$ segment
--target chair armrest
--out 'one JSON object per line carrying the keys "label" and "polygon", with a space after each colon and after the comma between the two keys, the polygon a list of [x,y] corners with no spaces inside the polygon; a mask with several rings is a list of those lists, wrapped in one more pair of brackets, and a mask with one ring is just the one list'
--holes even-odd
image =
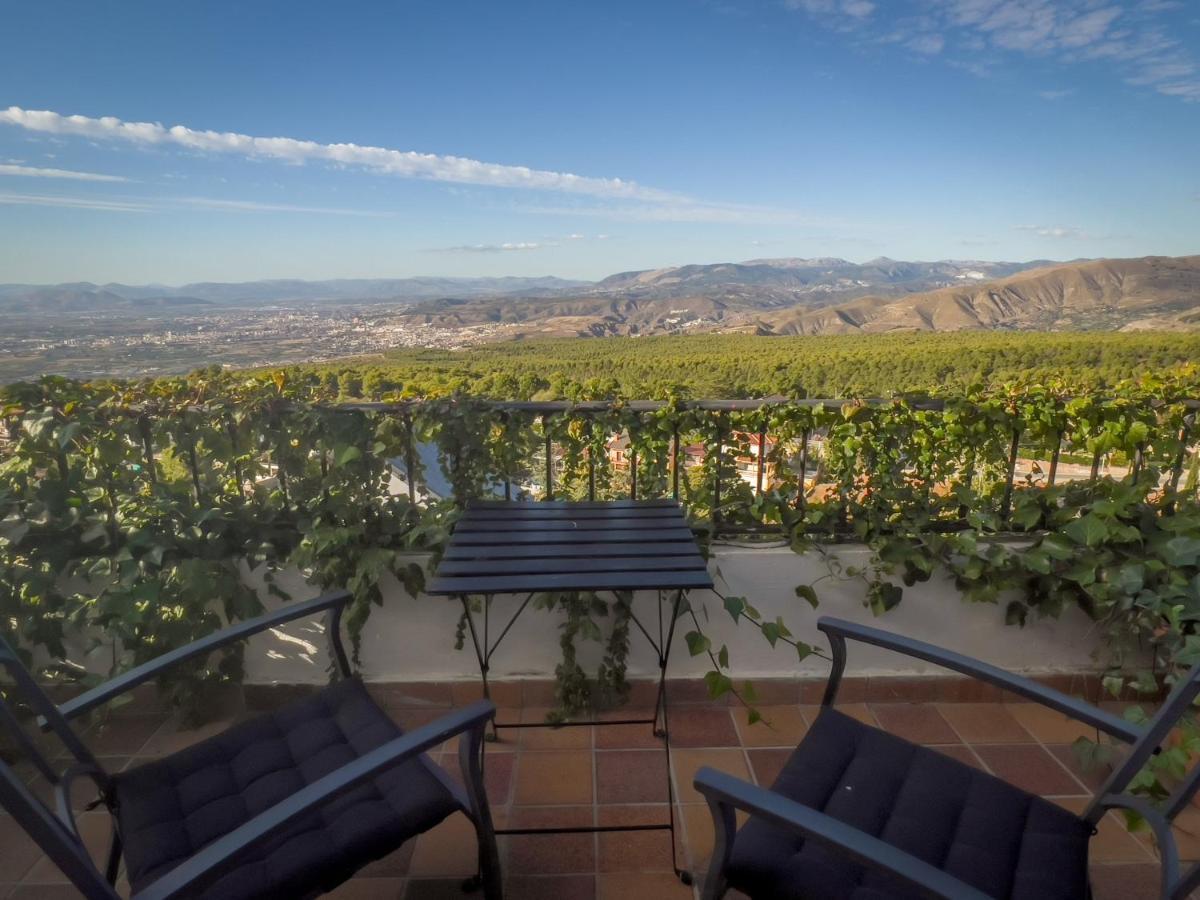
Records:
{"label": "chair armrest", "polygon": [[[107,702],[146,681],[157,676],[170,667],[200,655],[206,655],[219,648],[281,624],[327,610],[333,610],[338,614],[352,595],[344,590],[329,593],[306,601],[286,604],[277,610],[252,619],[241,621],[153,659],[69,700],[58,707],[59,713],[68,720]],[[39,717],[39,725],[45,731],[51,726],[44,717]],[[345,652],[339,652],[339,665],[345,670],[346,666],[342,665]],[[335,635],[335,651],[340,651],[340,646]]]}
{"label": "chair armrest", "polygon": [[845,639],[876,646],[939,665],[1004,689],[1046,706],[1128,743],[1136,743],[1143,735],[1143,729],[1107,711],[1021,676],[976,659],[924,642],[904,637],[879,629],[835,618],[821,617],[816,626],[829,636],[834,663],[824,703],[828,706],[836,692],[846,660]]}
{"label": "chair armrest", "polygon": [[[928,863],[873,836],[826,814],[782,796],[705,766],[695,776],[694,785],[706,798],[710,806],[742,809],[778,827],[803,834],[806,838],[833,849],[866,868],[890,874],[924,896],[941,900],[988,900],[988,895]],[[726,821],[733,821],[731,813]],[[723,846],[732,846],[727,840]]]}
{"label": "chair armrest", "polygon": [[191,896],[210,885],[235,866],[240,857],[314,808],[346,792],[379,773],[446,741],[457,734],[473,730],[482,731],[488,721],[494,717],[496,708],[490,701],[482,700],[390,741],[319,779],[213,842],[133,896],[133,900],[164,900],[185,894]]}

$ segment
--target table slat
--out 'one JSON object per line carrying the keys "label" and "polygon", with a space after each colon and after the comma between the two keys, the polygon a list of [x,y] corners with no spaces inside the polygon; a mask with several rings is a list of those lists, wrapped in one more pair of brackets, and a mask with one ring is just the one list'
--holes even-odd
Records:
{"label": "table slat", "polygon": [[577,556],[556,558],[548,558],[443,560],[437,571],[438,576],[462,576],[569,573],[575,572],[659,571],[707,570],[706,561],[697,554],[689,556],[604,557],[582,558]]}
{"label": "table slat", "polygon": [[442,576],[434,577],[426,593],[451,595],[535,591],[695,589],[712,588],[713,582],[707,571],[688,570],[684,571],[598,573],[594,572],[556,573],[551,574],[468,577]]}
{"label": "table slat", "polygon": [[611,531],[575,529],[493,532],[479,532],[453,533],[452,542],[456,546],[522,544],[538,544],[551,542],[566,543],[620,543],[674,541],[688,540],[693,537],[691,530],[685,527],[664,527],[651,529],[623,529]]}
{"label": "table slat", "polygon": [[683,527],[680,522],[673,519],[650,520],[639,518],[585,519],[536,520],[526,521],[498,519],[477,519],[467,515],[454,526],[454,535],[494,532],[533,531],[549,532],[563,529],[566,534],[573,530],[614,531],[654,528],[656,530]]}
{"label": "table slat", "polygon": [[493,545],[473,545],[451,544],[443,555],[443,560],[490,558],[500,559],[515,558],[610,557],[641,557],[692,556],[701,558],[694,540],[690,538],[684,540],[666,541],[650,543],[566,543],[555,541],[539,544]]}

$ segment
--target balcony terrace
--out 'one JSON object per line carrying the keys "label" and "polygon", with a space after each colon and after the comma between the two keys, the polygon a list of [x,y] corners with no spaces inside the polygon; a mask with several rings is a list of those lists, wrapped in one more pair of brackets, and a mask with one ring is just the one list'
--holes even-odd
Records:
{"label": "balcony terrace", "polygon": [[[487,748],[486,788],[500,827],[620,825],[661,821],[673,796],[679,863],[701,876],[714,846],[711,817],[691,779],[705,765],[768,787],[815,719],[829,666],[803,586],[819,597],[819,612],[874,624],[985,659],[1120,714],[1134,703],[1152,710],[1161,685],[1119,680],[1100,621],[1114,618],[1116,574],[1085,580],[1068,568],[1105,541],[1146,542],[1146,560],[1163,553],[1150,522],[1180,521],[1196,507],[1196,401],[1031,396],[964,401],[741,400],[690,402],[490,402],[464,399],[324,406],[289,397],[281,386],[249,396],[183,396],[130,403],[119,397],[32,396],[8,411],[9,434],[0,465],[0,553],[8,633],[44,668],[65,656],[76,675],[140,662],[238,619],[332,588],[350,587],[359,669],[379,705],[406,731],[479,698],[478,672],[469,653],[450,653],[461,610],[423,592],[424,579],[469,498],[678,499],[705,546],[721,591],[693,599],[697,632],[730,654],[726,665],[681,645],[669,667],[671,769],[654,734],[634,724],[506,731]],[[1021,698],[915,661],[869,650],[852,658],[838,704],[854,718],[968,764],[1079,813],[1114,762],[1085,768],[1075,743],[1099,732]],[[183,748],[257,712],[318,689],[332,665],[320,626],[294,621],[252,639],[233,669],[199,665],[182,681],[138,688],[137,700],[90,722],[89,741],[109,769],[117,772]],[[666,832],[500,836],[501,866],[512,898],[659,898],[700,896],[675,878]],[[360,872],[333,897],[452,898],[477,867],[469,824],[457,815]],[[553,612],[521,623],[491,671],[491,697],[506,720],[531,723],[566,714],[558,667],[566,608],[552,602]],[[1156,842],[1109,812],[1091,845],[1095,900],[1159,896]],[[78,897],[78,892],[8,816],[0,818],[0,898]],[[1113,532],[1102,540],[1085,533],[1049,570],[1073,592],[1040,581],[1026,593],[995,573],[1109,503],[1115,511],[1122,486],[1139,490],[1125,511],[1103,512]],[[645,717],[653,712],[656,659],[632,641],[625,662],[630,691],[623,705],[593,712],[600,719]],[[1179,670],[1165,639],[1143,643],[1120,658],[1126,672]],[[1200,861],[1200,809],[1189,806],[1174,823],[1182,859]],[[79,830],[95,853],[106,845],[109,815],[81,810]],[[216,684],[196,729],[170,699]],[[774,619],[819,652],[799,654],[762,630]],[[955,535],[980,538],[979,572],[959,563],[965,543],[941,544]],[[740,686],[715,697],[702,677],[716,667]],[[579,640],[579,660],[589,672],[601,662],[603,644]],[[762,620],[726,616],[728,597],[746,597]],[[634,611],[654,611],[662,601],[651,592],[630,599]],[[452,772],[456,757],[448,745],[432,758]],[[1189,636],[1200,596],[1176,626]],[[1094,599],[1091,617],[1069,600]],[[1135,520],[1142,536],[1116,531]],[[1129,596],[1149,589],[1151,572]],[[749,705],[765,720],[749,725]]]}

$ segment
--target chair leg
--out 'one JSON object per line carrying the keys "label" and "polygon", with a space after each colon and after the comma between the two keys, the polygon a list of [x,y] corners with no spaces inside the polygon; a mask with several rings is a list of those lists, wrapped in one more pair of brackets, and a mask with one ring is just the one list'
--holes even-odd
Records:
{"label": "chair leg", "polygon": [[731,806],[717,802],[710,798],[708,804],[714,823],[714,847],[702,891],[702,900],[721,900],[728,889],[725,873],[731,852],[736,829],[735,813]]}
{"label": "chair leg", "polygon": [[502,878],[495,831],[483,781],[482,761],[484,725],[459,736],[459,759],[470,806],[469,814],[474,823],[477,833],[479,873],[477,878],[482,887],[486,900],[502,900]]}
{"label": "chair leg", "polygon": [[496,837],[490,814],[476,824],[479,860],[479,876],[485,900],[502,900],[503,895],[501,870]]}

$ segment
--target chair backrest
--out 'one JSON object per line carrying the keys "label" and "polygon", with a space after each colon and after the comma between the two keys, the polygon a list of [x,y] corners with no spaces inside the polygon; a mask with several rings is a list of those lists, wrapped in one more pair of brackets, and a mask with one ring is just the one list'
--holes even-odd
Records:
{"label": "chair backrest", "polygon": [[[77,831],[71,805],[70,786],[75,777],[85,776],[97,783],[103,796],[107,796],[110,778],[49,697],[38,685],[7,642],[0,638],[0,667],[7,673],[6,697],[0,700],[0,723],[20,751],[52,788],[56,800],[54,809],[35,794],[11,766],[0,759],[0,803],[82,893],[87,898],[115,898],[119,896],[93,862]],[[70,754],[66,763],[49,760],[22,726],[14,710],[14,701],[23,702],[59,738]]]}

